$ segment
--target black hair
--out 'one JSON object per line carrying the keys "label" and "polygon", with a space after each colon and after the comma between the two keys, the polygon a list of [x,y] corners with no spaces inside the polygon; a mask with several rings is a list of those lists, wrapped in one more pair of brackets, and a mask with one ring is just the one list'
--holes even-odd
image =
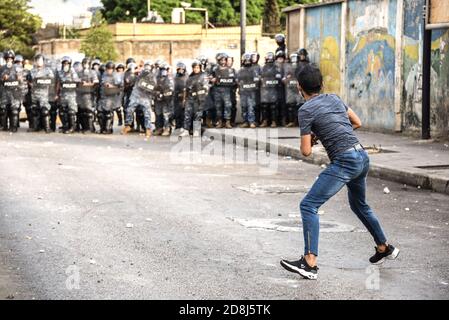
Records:
{"label": "black hair", "polygon": [[296,70],[296,77],[300,86],[304,92],[310,95],[313,94],[318,93],[321,91],[323,83],[323,78],[320,69],[316,65],[312,64],[308,64]]}

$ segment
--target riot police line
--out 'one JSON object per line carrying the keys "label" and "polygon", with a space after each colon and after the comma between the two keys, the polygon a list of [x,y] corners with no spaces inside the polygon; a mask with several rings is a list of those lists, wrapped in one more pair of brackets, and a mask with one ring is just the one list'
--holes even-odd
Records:
{"label": "riot police line", "polygon": [[[122,127],[121,134],[139,132],[148,137],[154,135],[201,136],[201,128],[233,128],[235,124],[238,96],[241,104],[242,128],[275,127],[281,126],[292,127],[297,125],[297,111],[304,101],[298,89],[295,73],[301,66],[309,62],[306,49],[302,49],[287,57],[285,51],[277,49],[275,53],[266,53],[263,66],[259,65],[260,55],[254,52],[244,54],[241,58],[241,66],[238,71],[233,67],[234,59],[225,53],[218,53],[212,62],[202,55],[191,63],[191,74],[187,73],[187,66],[182,62],[177,63],[174,69],[162,60],[137,62],[132,58],[128,58],[125,64],[109,62],[103,63],[98,59],[85,58],[80,62],[74,62],[67,55],[58,61],[47,59],[41,54],[36,55],[31,64],[11,50],[5,51],[0,60],[0,130],[16,132],[20,126],[19,115],[22,108],[26,111],[29,132],[43,131],[49,133],[58,131],[67,134],[76,132],[89,133],[112,134],[115,118]],[[58,115],[62,126],[57,128]],[[153,112],[155,116],[154,122],[151,118]]]}

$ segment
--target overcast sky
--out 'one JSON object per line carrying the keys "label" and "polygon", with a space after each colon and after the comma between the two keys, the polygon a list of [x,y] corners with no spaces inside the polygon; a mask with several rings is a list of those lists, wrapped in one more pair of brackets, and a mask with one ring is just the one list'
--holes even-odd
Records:
{"label": "overcast sky", "polygon": [[64,2],[63,0],[31,0],[30,5],[33,7],[32,12],[40,15],[43,19],[45,23],[53,23],[55,22],[71,24],[73,16],[85,12],[88,7],[98,6],[102,5],[100,0],[68,0]]}

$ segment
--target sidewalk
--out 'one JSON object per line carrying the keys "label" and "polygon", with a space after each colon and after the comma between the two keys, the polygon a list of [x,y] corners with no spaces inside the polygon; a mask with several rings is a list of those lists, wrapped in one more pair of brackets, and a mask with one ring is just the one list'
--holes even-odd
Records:
{"label": "sidewalk", "polygon": [[[400,135],[376,133],[364,131],[357,131],[356,133],[361,142],[370,154],[371,164],[370,175],[376,177],[405,184],[411,186],[428,189],[442,193],[449,194],[449,142],[438,142],[418,140]],[[265,145],[272,150],[277,149],[279,156],[287,156],[320,165],[330,163],[322,145],[314,146],[313,153],[310,157],[303,157],[299,149],[300,140],[299,128],[257,129],[236,129],[209,129],[205,131],[205,136],[219,136],[240,146],[250,147]]]}

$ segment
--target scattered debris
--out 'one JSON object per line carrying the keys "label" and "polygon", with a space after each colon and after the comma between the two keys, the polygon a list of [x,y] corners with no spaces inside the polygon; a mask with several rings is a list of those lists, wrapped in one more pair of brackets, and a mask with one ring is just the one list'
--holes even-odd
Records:
{"label": "scattered debris", "polygon": [[39,253],[45,253],[45,250],[39,250]]}
{"label": "scattered debris", "polygon": [[131,223],[127,223],[126,226],[126,228],[133,228],[134,225]]}
{"label": "scattered debris", "polygon": [[96,261],[94,259],[90,259],[89,262],[91,264],[96,264]]}
{"label": "scattered debris", "polygon": [[42,200],[44,198],[42,196],[38,196],[37,198],[38,200]]}
{"label": "scattered debris", "polygon": [[91,201],[93,202],[91,203],[99,203],[99,200],[95,199]]}
{"label": "scattered debris", "polygon": [[421,189],[421,186],[417,186],[417,189]]}
{"label": "scattered debris", "polygon": [[443,284],[441,285],[448,285],[448,283],[443,281],[439,283]]}
{"label": "scattered debris", "polygon": [[389,194],[390,192],[389,188],[387,187],[386,186],[383,190],[384,194]]}
{"label": "scattered debris", "polygon": [[319,210],[318,213],[318,215],[324,215],[325,211],[323,210]]}
{"label": "scattered debris", "polygon": [[405,208],[405,211],[410,211],[410,208]]}
{"label": "scattered debris", "polygon": [[324,164],[323,163],[320,167],[324,169],[325,169],[328,167]]}
{"label": "scattered debris", "polygon": [[150,218],[146,218],[145,221],[149,222],[154,221]]}

